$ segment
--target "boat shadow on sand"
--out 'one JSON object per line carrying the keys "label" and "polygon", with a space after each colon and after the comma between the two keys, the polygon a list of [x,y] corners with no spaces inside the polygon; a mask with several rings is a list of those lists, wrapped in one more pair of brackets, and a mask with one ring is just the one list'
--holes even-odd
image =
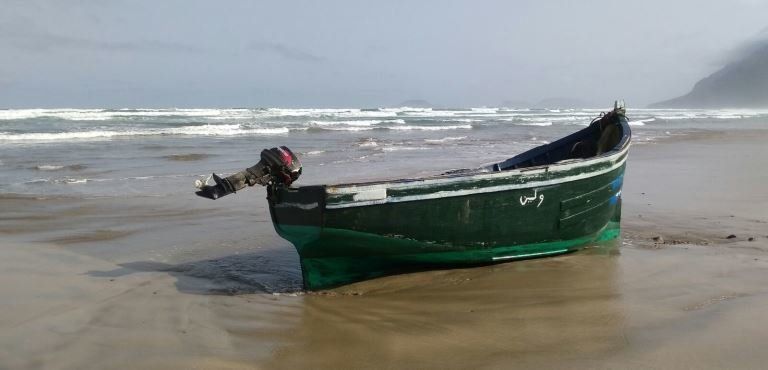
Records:
{"label": "boat shadow on sand", "polygon": [[[126,276],[141,273],[166,273],[176,278],[175,286],[180,293],[207,295],[286,294],[305,294],[301,272],[297,256],[282,250],[265,250],[256,252],[237,254],[217,258],[174,264],[151,261],[140,261],[117,264],[118,268],[103,271],[93,270],[84,273],[92,277],[115,279]],[[410,281],[405,275],[421,272],[475,269],[486,267],[494,267],[499,263],[470,266],[445,266],[441,268],[429,267],[420,268],[415,266],[392,271],[378,278],[402,276],[404,281]],[[581,255],[614,255],[619,253],[619,246],[621,239],[597,243],[575,253]],[[357,282],[369,282],[376,279],[363,279]],[[519,261],[502,263],[502,264],[523,262]],[[540,258],[530,258],[535,260]]]}
{"label": "boat shadow on sand", "polygon": [[171,264],[152,261],[141,261],[122,263],[118,264],[116,269],[103,271],[92,270],[84,273],[89,276],[114,279],[133,274],[151,272],[158,272],[167,273],[177,279],[175,285],[179,292],[192,294],[211,295],[235,295],[265,293],[281,293],[286,294],[302,292],[302,279],[297,257],[283,251],[260,251],[258,252],[238,254],[218,258],[175,264]]}

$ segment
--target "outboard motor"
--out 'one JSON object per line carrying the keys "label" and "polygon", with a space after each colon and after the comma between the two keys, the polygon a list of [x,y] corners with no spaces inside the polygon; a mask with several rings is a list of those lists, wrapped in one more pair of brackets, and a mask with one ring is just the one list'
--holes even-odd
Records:
{"label": "outboard motor", "polygon": [[220,177],[213,173],[205,180],[196,180],[195,185],[198,190],[197,195],[214,200],[223,196],[233,193],[246,187],[258,184],[264,186],[270,185],[287,186],[298,179],[302,171],[302,167],[298,158],[289,148],[282,146],[278,148],[264,149],[261,153],[261,159],[256,165],[224,178]]}

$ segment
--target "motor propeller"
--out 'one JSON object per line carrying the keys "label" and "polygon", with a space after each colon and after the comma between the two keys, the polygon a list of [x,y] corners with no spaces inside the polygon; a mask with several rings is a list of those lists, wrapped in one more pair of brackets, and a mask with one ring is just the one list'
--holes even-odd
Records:
{"label": "motor propeller", "polygon": [[196,194],[202,197],[214,200],[242,189],[248,186],[253,186],[257,184],[264,186],[288,186],[299,178],[303,169],[297,156],[288,148],[283,146],[262,150],[260,161],[255,165],[232,175],[223,178],[213,173],[204,180],[200,179],[195,181],[195,186],[198,190]]}

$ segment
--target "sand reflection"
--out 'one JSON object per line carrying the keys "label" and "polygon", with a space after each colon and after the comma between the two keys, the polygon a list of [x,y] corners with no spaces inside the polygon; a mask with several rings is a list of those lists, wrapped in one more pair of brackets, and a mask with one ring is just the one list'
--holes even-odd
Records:
{"label": "sand reflection", "polygon": [[615,350],[624,345],[622,329],[624,322],[620,294],[616,286],[618,269],[618,248],[613,243],[592,249],[560,257],[516,262],[472,269],[427,272],[379,279],[340,288],[332,292],[304,297],[303,311],[297,329],[290,333],[289,344],[278,350],[272,366],[284,368],[337,368],[341,363],[350,368],[473,368],[479,366],[501,366],[515,360],[517,364],[543,365],[551,362],[562,363],[564,357],[572,356],[582,358]]}

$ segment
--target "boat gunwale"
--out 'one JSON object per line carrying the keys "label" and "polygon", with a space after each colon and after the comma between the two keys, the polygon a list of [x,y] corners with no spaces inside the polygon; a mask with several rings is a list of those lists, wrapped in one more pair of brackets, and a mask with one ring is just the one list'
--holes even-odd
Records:
{"label": "boat gunwale", "polygon": [[[587,167],[619,158],[627,153],[630,146],[631,132],[626,117],[620,116],[620,122],[623,133],[621,140],[615,145],[613,149],[602,154],[587,158],[567,159],[550,164],[498,171],[494,171],[465,174],[446,174],[418,178],[382,180],[367,182],[324,185],[327,195],[351,194],[378,189],[384,186],[389,189],[405,189],[425,186],[440,185],[470,181],[493,179],[535,174],[542,172],[559,172],[581,167]],[[528,150],[534,150],[539,147]]]}
{"label": "boat gunwale", "polygon": [[[398,203],[461,196],[506,191],[533,188],[537,188],[575,181],[601,175],[616,170],[625,164],[627,156],[623,155],[621,158],[613,162],[610,167],[597,171],[592,171],[579,175],[561,178],[528,183],[500,185],[485,187],[481,187],[463,190],[437,191],[427,194],[396,196],[389,196],[386,192],[388,190],[402,190],[402,188],[387,187],[378,185],[372,189],[366,189],[356,192],[351,192],[343,195],[364,193],[374,190],[384,190],[386,194],[380,198],[333,202],[326,202],[325,209],[333,209],[359,207],[390,203]],[[421,185],[425,187],[429,185]]]}

